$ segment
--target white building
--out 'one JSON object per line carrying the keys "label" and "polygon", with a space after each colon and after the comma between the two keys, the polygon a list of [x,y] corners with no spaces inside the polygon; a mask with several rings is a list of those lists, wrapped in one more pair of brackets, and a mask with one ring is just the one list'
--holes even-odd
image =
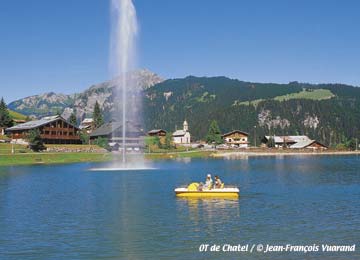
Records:
{"label": "white building", "polygon": [[222,136],[223,139],[225,144],[231,147],[246,148],[248,148],[249,144],[248,139],[249,134],[245,132],[238,130],[234,130],[230,132],[223,135]]}
{"label": "white building", "polygon": [[187,121],[185,120],[183,124],[183,128],[184,129],[175,131],[172,135],[173,139],[173,142],[176,144],[190,144],[191,140],[191,136],[189,130]]}
{"label": "white building", "polygon": [[81,130],[85,130],[89,135],[91,133],[94,127],[94,123],[92,118],[85,118],[81,123],[79,127]]}

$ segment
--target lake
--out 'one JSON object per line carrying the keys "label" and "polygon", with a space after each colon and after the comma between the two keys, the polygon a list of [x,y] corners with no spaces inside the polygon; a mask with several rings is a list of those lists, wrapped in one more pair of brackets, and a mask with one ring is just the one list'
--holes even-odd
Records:
{"label": "lake", "polygon": [[[64,165],[0,167],[0,259],[241,259],[355,259],[360,257],[359,248],[354,252],[321,252],[321,245],[352,245],[360,242],[360,156],[306,156],[280,157],[251,157],[238,160],[206,159],[189,159],[153,162],[155,169],[146,171],[94,172],[87,169],[104,165],[87,163]],[[240,198],[235,200],[217,199],[184,199],[176,198],[173,191],[175,187],[195,181],[204,181],[207,173],[217,174],[227,184],[240,186]],[[218,245],[264,245],[320,245],[319,252],[281,252],[198,252],[201,244]]]}

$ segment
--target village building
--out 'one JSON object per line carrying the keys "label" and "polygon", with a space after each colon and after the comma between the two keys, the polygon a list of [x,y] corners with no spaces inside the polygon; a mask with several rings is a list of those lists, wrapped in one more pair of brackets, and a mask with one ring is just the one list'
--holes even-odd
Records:
{"label": "village building", "polygon": [[79,135],[79,131],[80,129],[66,121],[63,117],[59,116],[48,116],[50,117],[45,117],[38,120],[31,121],[24,123],[5,129],[6,134],[10,135],[12,142],[23,143],[27,143],[26,139],[29,132],[32,130],[38,129],[40,133],[41,138],[45,144],[80,144],[81,142]]}
{"label": "village building", "polygon": [[154,129],[147,132],[148,136],[157,136],[162,137],[166,136],[167,132],[165,130],[161,129]]}
{"label": "village building", "polygon": [[79,126],[79,129],[83,130],[81,131],[86,131],[86,133],[90,134],[94,128],[94,123],[92,118],[85,118],[81,123]]}
{"label": "village building", "polygon": [[277,136],[273,135],[275,136],[264,136],[263,140],[262,138],[262,143],[267,144],[271,138],[272,139],[274,140],[274,144],[276,148],[289,147],[294,144],[300,142],[310,141],[311,139],[307,136],[303,135],[293,136]]}
{"label": "village building", "polygon": [[[122,123],[118,122],[109,122],[111,123],[106,123],[101,126],[93,131],[90,135],[90,140],[92,143],[96,139],[100,137],[105,138],[108,140],[110,146],[115,150],[122,149],[123,141],[122,132],[123,126],[122,128]],[[128,121],[126,127],[126,131],[125,146],[126,150],[131,150],[138,151],[144,148],[144,142],[145,134],[143,130],[140,125],[134,124]]]}
{"label": "village building", "polygon": [[13,119],[13,121],[16,125],[19,124],[24,123],[27,121],[23,119]]}
{"label": "village building", "polygon": [[222,135],[222,137],[224,141],[225,144],[231,147],[242,148],[248,148],[249,144],[248,139],[248,133],[238,130],[234,130],[230,132]]}
{"label": "village building", "polygon": [[189,127],[187,121],[185,120],[183,124],[183,129],[181,130],[176,130],[172,135],[173,140],[174,144],[190,144],[191,140],[191,135],[189,131]]}
{"label": "village building", "polygon": [[301,141],[290,146],[289,148],[294,149],[307,149],[320,150],[324,150],[328,148],[328,147],[321,143],[315,140],[310,140],[306,141]]}
{"label": "village building", "polygon": [[284,147],[292,149],[303,149],[307,148],[316,150],[317,149],[327,149],[327,146],[326,146],[315,140],[310,139],[308,136],[304,135],[299,135],[297,136],[265,136],[262,140],[263,144],[267,144],[271,138],[274,140],[274,144],[276,148],[282,148]]}

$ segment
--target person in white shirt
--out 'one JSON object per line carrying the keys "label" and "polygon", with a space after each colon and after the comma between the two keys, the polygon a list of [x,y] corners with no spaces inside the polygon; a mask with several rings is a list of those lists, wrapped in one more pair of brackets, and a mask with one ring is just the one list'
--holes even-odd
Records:
{"label": "person in white shirt", "polygon": [[205,184],[203,188],[206,189],[210,190],[212,188],[213,184],[213,180],[211,178],[211,174],[208,174],[206,179]]}

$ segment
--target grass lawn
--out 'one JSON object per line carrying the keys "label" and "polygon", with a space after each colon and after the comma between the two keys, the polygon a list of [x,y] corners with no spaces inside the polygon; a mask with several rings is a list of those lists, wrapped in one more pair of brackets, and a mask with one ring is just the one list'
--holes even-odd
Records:
{"label": "grass lawn", "polygon": [[[2,156],[4,154],[11,154],[12,148],[12,144],[8,143],[0,143],[0,156]],[[13,144],[15,153],[22,153],[20,154],[27,153],[31,153],[33,152],[24,145],[16,144]]]}
{"label": "grass lawn", "polygon": [[145,156],[146,159],[165,159],[184,158],[205,158],[210,156],[213,152],[209,151],[208,151],[193,150],[193,151],[184,152],[180,152],[160,153],[146,153]]}
{"label": "grass lawn", "polygon": [[25,120],[26,118],[26,116],[17,112],[10,110],[8,110],[11,117],[11,118],[19,120]]}
{"label": "grass lawn", "polygon": [[[15,144],[14,146],[15,154],[11,154],[12,144],[6,143],[0,143],[0,166],[17,165],[43,164],[64,163],[87,162],[98,162],[107,161],[111,160],[112,154],[110,153],[80,152],[43,152],[39,153],[33,152],[24,145]],[[52,148],[56,147],[57,148],[78,149],[89,150],[90,148],[97,149],[100,148],[95,145],[46,145],[47,147]]]}
{"label": "grass lawn", "polygon": [[[293,93],[272,98],[272,100],[280,101],[284,101],[292,99],[303,99],[318,100],[322,100],[329,99],[335,97],[335,96],[330,90],[326,89],[315,89],[311,91],[302,90],[301,92]],[[233,106],[244,105],[248,106],[249,105],[257,106],[260,102],[264,101],[266,99],[255,99],[257,100],[238,102],[240,101],[235,101],[233,105]]]}
{"label": "grass lawn", "polygon": [[109,153],[27,153],[25,154],[16,154],[0,155],[0,166],[19,165],[44,164],[66,163],[87,162],[97,162],[110,161],[113,155]]}
{"label": "grass lawn", "polygon": [[[80,149],[85,150],[80,152],[43,152],[39,153],[33,152],[25,146],[18,144],[14,145],[15,150],[15,154],[11,154],[12,145],[7,143],[0,143],[0,166],[21,165],[44,164],[69,163],[86,162],[102,162],[111,161],[113,154],[104,152],[86,152],[89,148],[98,149],[99,147],[95,145],[46,145],[47,147],[52,148],[56,147],[57,148]],[[185,147],[178,147],[177,149],[169,150],[158,149],[156,152],[149,153],[145,153],[145,158],[150,159],[163,159],[186,158],[184,157],[193,158],[200,158],[209,157],[213,152],[189,149],[187,152]]]}
{"label": "grass lawn", "polygon": [[329,99],[335,96],[330,90],[326,89],[315,89],[312,91],[308,91],[304,90],[300,92],[296,93],[288,94],[289,95],[278,96],[274,98],[275,100],[282,101],[293,99],[303,99],[320,100]]}

